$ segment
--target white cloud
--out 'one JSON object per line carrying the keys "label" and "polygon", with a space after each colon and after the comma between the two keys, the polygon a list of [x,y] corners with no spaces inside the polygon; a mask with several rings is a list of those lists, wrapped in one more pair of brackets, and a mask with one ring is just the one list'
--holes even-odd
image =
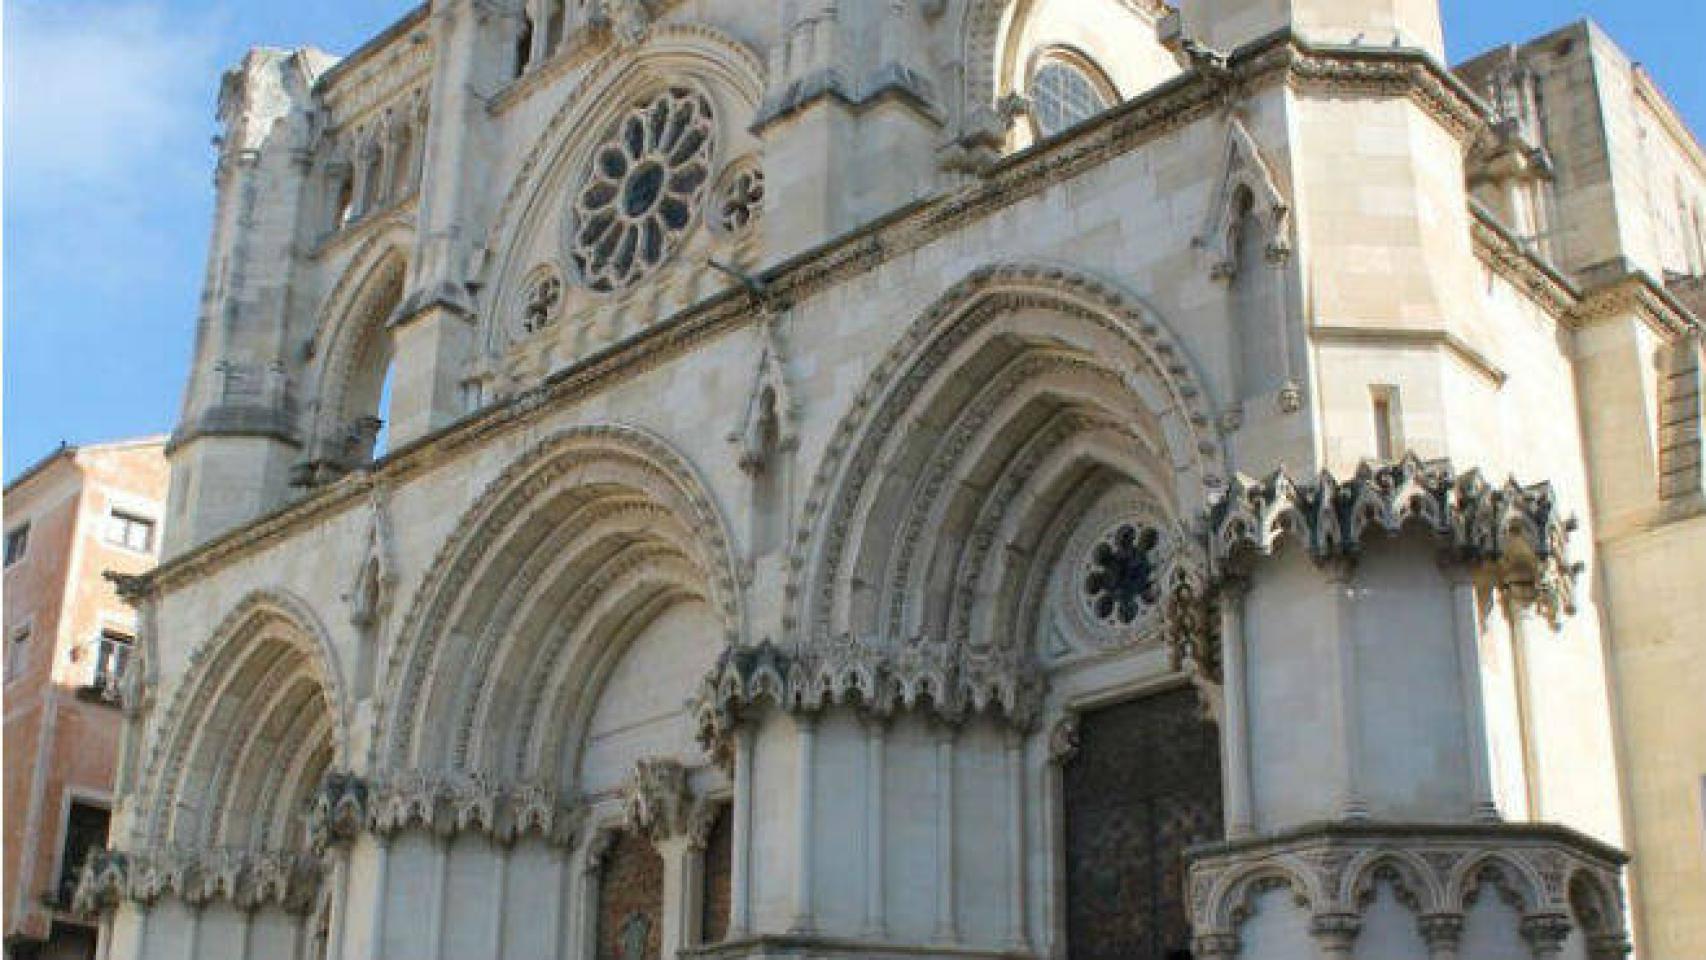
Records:
{"label": "white cloud", "polygon": [[4,86],[7,202],[37,203],[66,188],[116,190],[140,173],[161,174],[160,162],[177,168],[184,160],[206,169],[208,153],[198,150],[182,156],[185,147],[210,133],[217,74],[217,38],[211,24],[185,24],[180,17],[169,19],[160,4],[138,0],[117,3],[11,0],[6,9]]}

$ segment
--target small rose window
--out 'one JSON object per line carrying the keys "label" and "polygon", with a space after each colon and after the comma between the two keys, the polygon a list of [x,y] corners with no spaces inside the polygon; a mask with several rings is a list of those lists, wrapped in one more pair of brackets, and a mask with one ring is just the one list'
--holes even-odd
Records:
{"label": "small rose window", "polygon": [[1159,600],[1158,573],[1154,556],[1160,537],[1155,529],[1128,523],[1120,523],[1101,537],[1086,559],[1082,584],[1085,603],[1095,619],[1111,626],[1129,626],[1137,620],[1141,612]]}
{"label": "small rose window", "polygon": [[609,292],[626,288],[660,265],[674,250],[685,235],[703,198],[709,178],[715,132],[711,106],[704,96],[686,88],[672,87],[631,109],[596,152],[574,203],[575,223],[570,255],[583,283],[594,291]]}

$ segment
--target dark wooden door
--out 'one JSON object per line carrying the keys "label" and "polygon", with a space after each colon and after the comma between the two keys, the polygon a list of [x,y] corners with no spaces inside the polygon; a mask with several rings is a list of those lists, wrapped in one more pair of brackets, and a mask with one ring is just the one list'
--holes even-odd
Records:
{"label": "dark wooden door", "polygon": [[1194,844],[1222,837],[1223,828],[1218,731],[1201,717],[1196,692],[1183,688],[1088,713],[1081,717],[1079,749],[1064,769],[1068,953],[1071,960],[1170,960],[1190,948],[1190,929],[1186,913],[1184,851]]}

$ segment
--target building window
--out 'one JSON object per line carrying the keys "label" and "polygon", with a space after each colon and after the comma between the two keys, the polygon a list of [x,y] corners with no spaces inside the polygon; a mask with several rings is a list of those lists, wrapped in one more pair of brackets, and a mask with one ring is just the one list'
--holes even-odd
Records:
{"label": "building window", "polygon": [[112,630],[103,630],[97,642],[92,686],[106,695],[116,695],[134,650],[134,637]]}
{"label": "building window", "polygon": [[152,552],[154,544],[155,526],[154,520],[136,514],[114,509],[108,517],[105,536],[108,543],[139,552]]}
{"label": "building window", "polygon": [[23,558],[27,551],[30,529],[30,524],[24,523],[7,532],[5,536],[4,555],[4,565],[8,568]]}
{"label": "building window", "polygon": [[1068,58],[1058,54],[1048,54],[1033,73],[1029,87],[1031,114],[1040,137],[1052,136],[1080,123],[1107,109],[1115,99],[1111,88],[1093,65],[1079,57]]}
{"label": "building window", "polygon": [[26,668],[31,630],[26,624],[14,630],[7,640],[4,661],[4,682],[9,683],[21,676]]}
{"label": "building window", "polygon": [[1399,387],[1392,385],[1375,385],[1370,388],[1371,398],[1375,454],[1378,459],[1392,461],[1402,454],[1404,445],[1401,426],[1399,399]]}
{"label": "building window", "polygon": [[90,853],[104,848],[107,844],[110,813],[104,806],[84,801],[73,801],[68,811],[58,887],[58,902],[63,905],[72,903],[81,869]]}

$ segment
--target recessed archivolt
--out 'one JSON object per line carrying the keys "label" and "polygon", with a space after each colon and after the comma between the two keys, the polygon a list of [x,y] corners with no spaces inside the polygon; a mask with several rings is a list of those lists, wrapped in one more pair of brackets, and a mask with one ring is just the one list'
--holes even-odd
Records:
{"label": "recessed archivolt", "polygon": [[280,590],[252,593],[229,614],[207,642],[192,655],[188,671],[161,720],[142,794],[149,799],[141,828],[147,842],[180,846],[290,849],[301,846],[300,810],[327,769],[347,756],[343,686],[334,653],[318,619],[304,602]]}
{"label": "recessed archivolt", "polygon": [[[384,365],[365,363],[403,296],[407,277],[408,231],[398,227],[370,240],[358,250],[321,310],[313,343],[316,362],[311,394],[314,399],[312,436],[323,439],[356,414],[349,409],[352,385],[365,374],[376,378],[383,375],[383,369],[368,370],[364,367]],[[376,379],[372,386],[375,399],[379,385]]]}
{"label": "recessed archivolt", "polygon": [[652,620],[677,603],[702,602],[720,624],[720,635],[704,638],[720,647],[742,636],[743,622],[730,539],[723,518],[694,469],[662,440],[637,428],[609,425],[574,428],[540,444],[494,481],[462,519],[430,568],[435,573],[416,595],[390,659],[374,742],[381,768],[477,772],[503,779],[566,785],[598,691],[624,649]]}
{"label": "recessed archivolt", "polygon": [[1193,517],[1222,479],[1221,450],[1211,435],[1210,406],[1186,352],[1146,310],[1105,283],[1060,268],[1016,266],[986,269],[959,285],[920,319],[878,366],[832,437],[822,467],[812,483],[790,571],[790,625],[818,642],[841,636],[883,641],[941,640],[1015,646],[1018,641],[997,631],[1010,617],[977,618],[978,599],[1010,598],[1022,593],[1044,530],[1057,527],[1060,496],[1085,485],[1132,484],[1146,491],[1174,517]]}

